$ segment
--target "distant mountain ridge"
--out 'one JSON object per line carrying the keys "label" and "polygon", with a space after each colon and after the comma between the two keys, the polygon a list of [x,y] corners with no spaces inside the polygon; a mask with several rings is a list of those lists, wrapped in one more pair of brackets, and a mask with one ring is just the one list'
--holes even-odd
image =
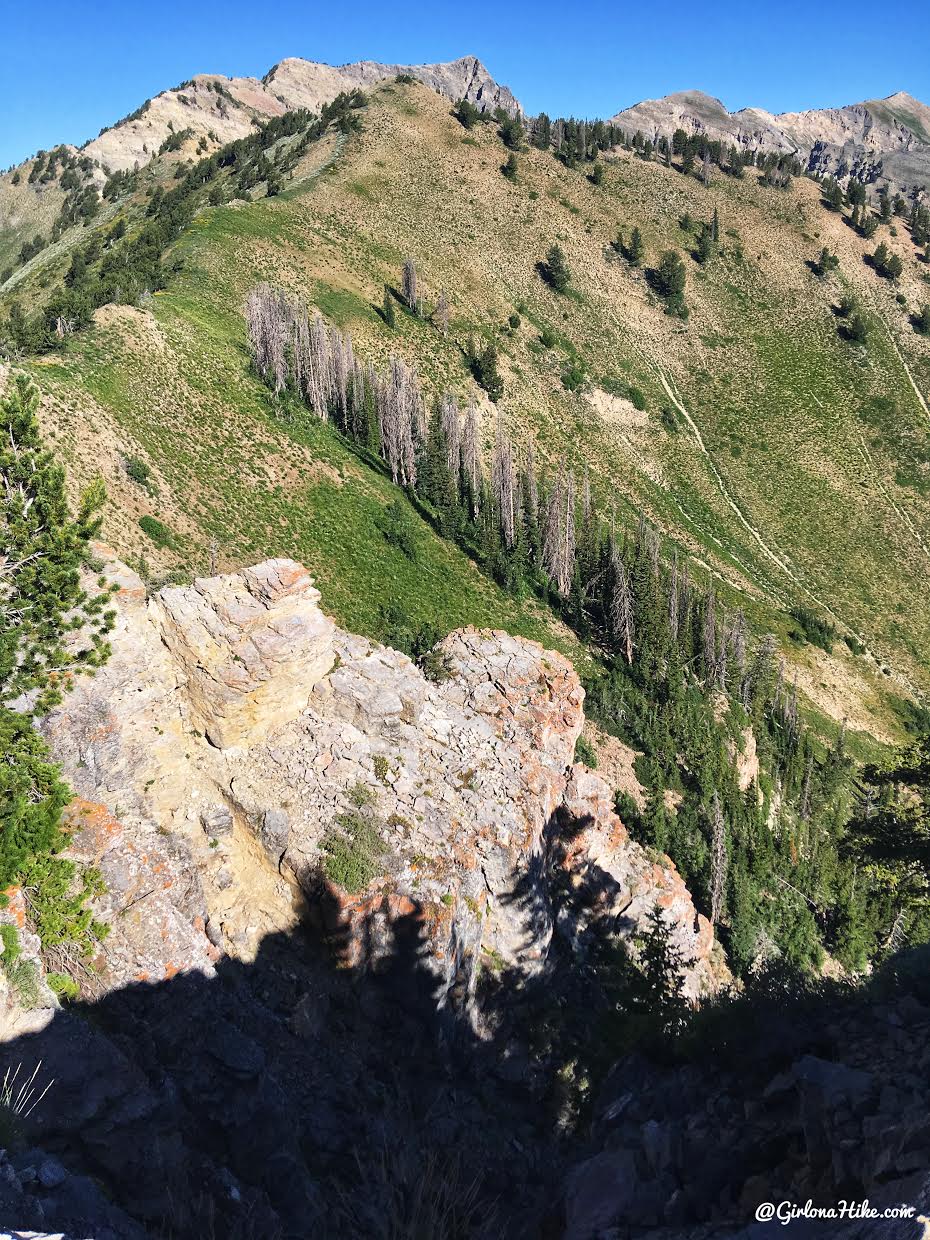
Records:
{"label": "distant mountain ridge", "polygon": [[903,191],[930,184],[930,107],[902,91],[880,100],[871,100],[842,107],[775,114],[751,106],[730,113],[720,100],[699,91],[683,91],[659,99],[643,101],[617,113],[612,120],[629,131],[640,131],[648,138],[669,137],[679,128],[743,148],[796,154],[808,171],[819,175],[854,176],[866,182],[884,182]]}
{"label": "distant mountain ridge", "polygon": [[[122,171],[146,164],[172,135],[184,131],[209,143],[226,143],[251,133],[256,123],[296,108],[318,109],[342,92],[369,87],[401,75],[410,76],[451,100],[466,99],[485,113],[500,108],[516,116],[524,111],[511,89],[497,81],[475,55],[448,62],[408,65],[364,61],[338,66],[292,57],[276,63],[263,78],[201,74],[146,101],[135,112],[109,126],[80,149],[107,172]],[[930,185],[930,107],[905,92],[841,107],[775,114],[751,106],[730,112],[720,100],[701,91],[689,90],[644,100],[616,113],[611,119],[632,134],[638,130],[651,139],[671,136],[677,128],[742,148],[796,154],[810,173],[855,178],[905,192]]]}
{"label": "distant mountain ridge", "polygon": [[262,79],[202,74],[147,101],[137,112],[113,125],[83,147],[83,152],[113,172],[146,163],[172,133],[190,129],[194,136],[228,142],[251,133],[255,122],[298,108],[317,110],[342,92],[368,87],[400,75],[409,75],[451,100],[467,99],[483,112],[501,107],[513,114],[520,112],[520,105],[507,87],[499,85],[475,56],[467,56],[451,62],[420,65],[389,65],[366,61],[336,67],[298,58],[286,58],[275,65]]}

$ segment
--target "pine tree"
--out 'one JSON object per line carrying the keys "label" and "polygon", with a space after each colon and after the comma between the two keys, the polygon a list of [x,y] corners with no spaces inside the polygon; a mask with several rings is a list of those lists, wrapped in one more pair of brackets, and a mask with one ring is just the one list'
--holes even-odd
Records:
{"label": "pine tree", "polygon": [[30,694],[30,709],[39,715],[58,702],[74,674],[96,668],[110,652],[105,638],[113,622],[113,613],[103,609],[109,592],[102,582],[97,593],[89,596],[80,584],[80,569],[90,540],[98,531],[105,494],[101,483],[92,484],[82,496],[75,519],[69,516],[63,471],[41,444],[36,416],[40,391],[26,374],[14,372],[0,406],[0,704],[9,704],[23,694]]}
{"label": "pine tree", "polygon": [[685,266],[679,254],[673,250],[668,250],[663,253],[658,267],[652,275],[652,281],[656,290],[666,301],[666,312],[683,317],[688,316],[683,296],[686,280]]}
{"label": "pine tree", "polygon": [[571,278],[570,272],[565,259],[564,253],[558,244],[554,244],[549,250],[543,269],[546,280],[555,291],[561,293],[567,291]]}
{"label": "pine tree", "polygon": [[640,977],[639,998],[641,1005],[657,1019],[662,1034],[666,1037],[680,1032],[687,1018],[688,1004],[682,990],[682,975],[686,964],[680,948],[673,944],[671,927],[663,917],[661,909],[655,904],[651,912],[637,962]]}
{"label": "pine tree", "polygon": [[14,371],[0,403],[0,755],[0,891],[15,881],[29,886],[34,922],[44,944],[55,930],[56,942],[74,941],[85,947],[91,914],[83,908],[86,891],[73,889],[74,864],[53,856],[67,842],[60,829],[60,814],[71,795],[50,760],[46,745],[33,727],[32,716],[43,714],[60,701],[76,674],[92,672],[110,654],[106,638],[115,617],[105,606],[112,590],[101,577],[90,594],[81,585],[80,571],[86,561],[90,541],[99,528],[104,491],[98,483],[83,493],[74,519],[68,511],[63,470],[41,443],[36,416],[39,392],[29,376]]}
{"label": "pine tree", "polygon": [[710,813],[710,822],[712,835],[711,848],[711,923],[715,925],[719,920],[723,907],[726,883],[727,865],[726,831],[723,813],[718,792],[714,790]]}
{"label": "pine tree", "polygon": [[641,233],[638,227],[634,227],[631,232],[629,244],[625,246],[621,245],[624,256],[632,267],[637,267],[641,266],[644,254],[644,247]]}

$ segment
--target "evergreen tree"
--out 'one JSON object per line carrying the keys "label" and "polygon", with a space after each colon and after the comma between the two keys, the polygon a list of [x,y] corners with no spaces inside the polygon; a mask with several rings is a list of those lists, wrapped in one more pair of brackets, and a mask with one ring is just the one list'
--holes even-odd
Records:
{"label": "evergreen tree", "polygon": [[696,261],[703,265],[710,259],[714,251],[714,246],[712,238],[712,231],[709,226],[703,225],[698,235],[695,249],[693,255]]}
{"label": "evergreen tree", "polygon": [[523,130],[521,122],[518,116],[510,116],[505,113],[500,122],[498,133],[505,146],[512,151],[519,151],[523,144]]}
{"label": "evergreen tree", "polygon": [[819,278],[823,279],[833,271],[837,269],[839,265],[839,258],[829,250],[825,245],[821,250],[819,257],[813,264],[813,269]]}
{"label": "evergreen tree", "polygon": [[542,268],[545,279],[556,292],[563,293],[568,289],[571,279],[571,275],[565,259],[564,253],[558,244],[554,244],[549,250]]}
{"label": "evergreen tree", "polygon": [[685,266],[679,254],[673,250],[668,250],[663,253],[658,267],[652,274],[652,283],[656,290],[666,301],[666,313],[687,317],[687,309],[685,305],[683,293],[685,288],[686,276]]}
{"label": "evergreen tree", "polygon": [[894,281],[901,275],[903,270],[903,263],[899,256],[893,253],[886,244],[881,242],[869,260],[875,271],[882,277]]}
{"label": "evergreen tree", "polygon": [[73,675],[97,667],[109,654],[105,636],[112,626],[113,614],[104,610],[108,590],[90,596],[81,588],[79,572],[89,541],[99,529],[104,493],[101,483],[91,486],[82,496],[76,518],[68,514],[63,471],[41,444],[35,413],[40,399],[37,387],[23,372],[12,375],[6,395],[0,401],[0,668],[0,704],[7,704],[28,693],[32,712],[42,714],[58,701]]}
{"label": "evergreen tree", "polygon": [[469,101],[463,98],[455,106],[452,113],[466,130],[471,130],[481,119],[481,114],[477,108]]}
{"label": "evergreen tree", "polygon": [[624,256],[632,267],[640,267],[644,256],[644,247],[641,233],[638,227],[634,227],[630,235],[630,239],[628,245],[622,246],[622,233],[621,236],[621,245]]}
{"label": "evergreen tree", "polygon": [[0,755],[0,892],[12,882],[29,886],[31,918],[44,946],[72,942],[87,950],[89,932],[100,932],[83,906],[90,888],[74,882],[75,865],[54,856],[67,842],[59,826],[62,809],[71,797],[31,719],[59,702],[75,674],[93,671],[110,653],[105,637],[115,621],[112,612],[104,609],[112,590],[99,578],[96,593],[88,594],[81,586],[80,572],[88,553],[88,542],[99,529],[99,513],[104,497],[102,486],[93,486],[82,496],[75,519],[68,513],[63,472],[41,444],[35,413],[39,391],[26,375],[14,372],[0,404]]}

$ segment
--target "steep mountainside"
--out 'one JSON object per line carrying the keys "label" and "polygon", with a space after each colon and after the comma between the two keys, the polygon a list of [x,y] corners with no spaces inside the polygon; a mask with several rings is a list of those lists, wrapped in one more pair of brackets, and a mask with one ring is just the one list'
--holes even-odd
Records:
{"label": "steep mountainside", "polygon": [[[79,480],[102,468],[112,493],[108,535],[119,550],[164,565],[205,562],[213,538],[221,561],[242,551],[295,553],[314,567],[343,620],[363,628],[366,603],[344,572],[350,549],[338,531],[375,481],[365,480],[335,444],[269,415],[267,397],[242,360],[244,298],[257,281],[269,277],[351,332],[359,355],[378,364],[399,348],[431,388],[475,392],[462,352],[470,334],[496,339],[505,386],[498,407],[515,435],[554,465],[564,454],[626,523],[641,509],[737,598],[759,628],[796,632],[789,608],[808,607],[838,628],[832,654],[790,640],[785,647],[802,687],[835,721],[885,736],[896,732],[886,697],[927,683],[928,608],[909,591],[930,557],[926,512],[929,348],[910,325],[909,312],[927,296],[907,230],[879,234],[905,264],[895,288],[863,262],[872,245],[821,205],[816,185],[801,178],[786,192],[717,173],[711,185],[619,150],[606,162],[603,185],[536,149],[525,150],[516,182],[500,175],[503,148],[492,126],[464,132],[440,97],[422,87],[390,84],[371,98],[359,133],[328,135],[304,156],[281,194],[201,209],[173,252],[179,275],[141,308],[109,307],[59,355],[36,363],[55,433]],[[641,229],[648,268],[665,248],[693,249],[697,222],[718,212],[719,250],[706,265],[687,259],[688,325],[665,314],[642,269],[620,260],[612,248],[618,229]],[[449,335],[405,314],[391,331],[378,313],[385,284],[396,285],[404,257],[413,257],[431,305],[445,288],[453,311]],[[82,235],[80,224],[16,272],[5,293],[40,306]],[[844,292],[859,298],[872,326],[865,348],[842,340],[834,307]],[[563,246],[574,278],[570,297],[550,291],[535,269],[555,240]],[[149,511],[174,532],[176,551],[152,545],[136,524]],[[138,194],[102,208],[98,232],[132,216]],[[158,484],[149,492],[128,480],[122,462],[138,454]],[[195,145],[192,139],[154,164],[146,177],[168,177]],[[837,274],[820,281],[809,267],[825,244],[840,257]],[[370,524],[353,534],[369,580],[381,573],[380,559],[361,552]],[[484,441],[493,438],[494,409],[485,405]],[[843,634],[869,652],[852,654]]]}
{"label": "steep mountainside", "polygon": [[[85,149],[43,152],[0,182],[0,533],[0,663],[0,1072],[37,1064],[32,1079],[0,1090],[0,1220],[104,1240],[439,1235],[468,1239],[725,1234],[772,1194],[896,1192],[928,1148],[914,1092],[926,1067],[926,988],[898,975],[902,946],[930,941],[930,660],[930,512],[930,207],[803,172],[779,118],[742,115],[742,150],[696,124],[731,124],[712,101],[677,98],[674,143],[601,122],[532,118],[470,58],[448,66],[318,66],[285,60],[262,82],[200,78],[157,99]],[[911,158],[918,106],[896,96],[879,121]],[[863,146],[878,111],[829,121]],[[895,997],[887,1046],[869,995]]]}
{"label": "steep mountainside", "polygon": [[614,121],[627,129],[637,129],[654,140],[661,135],[670,138],[676,129],[705,134],[708,138],[750,149],[796,154],[810,171],[823,175],[845,176],[851,174],[867,182],[905,192],[930,184],[930,108],[903,91],[881,100],[872,100],[835,109],[819,109],[775,115],[750,106],[730,113],[719,100],[698,91],[688,91],[638,103],[616,114]]}

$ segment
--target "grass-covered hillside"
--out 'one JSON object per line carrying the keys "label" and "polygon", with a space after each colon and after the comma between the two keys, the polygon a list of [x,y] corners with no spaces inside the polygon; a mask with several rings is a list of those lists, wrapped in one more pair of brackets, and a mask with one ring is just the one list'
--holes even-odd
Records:
{"label": "grass-covered hillside", "polygon": [[[413,557],[383,531],[395,487],[332,433],[276,403],[250,367],[243,310],[249,289],[264,280],[319,309],[327,321],[351,333],[357,355],[378,365],[400,352],[432,389],[477,392],[465,355],[469,336],[496,342],[505,390],[497,408],[519,444],[534,440],[542,460],[589,470],[597,505],[630,529],[642,509],[724,593],[738,598],[755,630],[776,632],[808,698],[830,718],[885,739],[901,733],[895,700],[930,684],[930,600],[920,585],[930,565],[930,413],[930,343],[910,321],[930,298],[926,264],[899,215],[865,241],[805,178],[782,190],[763,185],[752,167],[739,179],[712,167],[708,182],[620,148],[604,157],[602,177],[530,146],[503,175],[508,153],[493,122],[463,128],[443,99],[421,86],[399,82],[374,91],[349,132],[330,131],[307,148],[270,198],[260,182],[245,202],[222,175],[167,251],[167,287],[133,305],[106,305],[59,349],[26,360],[45,394],[44,425],[78,485],[101,473],[109,486],[105,534],[118,550],[158,571],[199,572],[273,554],[295,554],[315,571],[327,607],[348,627],[383,635],[388,607],[441,629],[473,621],[525,632],[579,654],[578,642],[537,603],[507,596],[409,508]],[[40,311],[93,231],[138,228],[152,184],[175,185],[175,170],[197,154],[182,143],[146,168],[87,223],[77,222],[0,286],[0,320],[12,304]],[[668,248],[685,257],[687,319],[669,316],[648,275]],[[383,320],[385,285],[398,289],[406,258],[415,262],[426,313]],[[563,249],[571,282],[557,293],[537,269],[554,243]],[[898,280],[884,279],[863,260],[882,241],[904,261]],[[856,298],[866,340],[850,341],[836,309],[844,295]],[[641,266],[632,265],[613,244],[636,227],[645,248]],[[719,237],[701,263],[690,255],[716,211]],[[820,278],[811,267],[825,245],[840,258],[837,269]],[[447,335],[430,314],[444,290],[452,311]],[[496,419],[485,398],[484,437],[490,447]]]}

